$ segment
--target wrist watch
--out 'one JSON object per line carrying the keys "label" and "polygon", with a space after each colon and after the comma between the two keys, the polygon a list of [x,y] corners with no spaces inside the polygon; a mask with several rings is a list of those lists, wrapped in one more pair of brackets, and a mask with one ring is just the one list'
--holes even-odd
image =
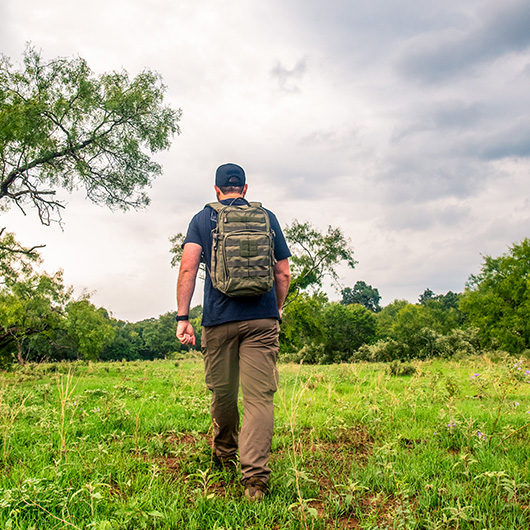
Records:
{"label": "wrist watch", "polygon": [[189,319],[189,315],[177,315],[176,317],[176,321],[188,321]]}

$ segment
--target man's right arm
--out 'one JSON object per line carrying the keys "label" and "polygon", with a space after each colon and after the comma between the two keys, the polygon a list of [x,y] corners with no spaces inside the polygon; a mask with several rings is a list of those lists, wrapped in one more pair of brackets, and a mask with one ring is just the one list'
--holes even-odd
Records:
{"label": "man's right arm", "polygon": [[[202,247],[195,243],[189,242],[184,245],[177,283],[177,314],[181,316],[185,315],[189,315],[190,305],[194,290],[202,252]],[[195,336],[193,328],[190,322],[187,320],[178,322],[176,336],[181,343],[186,345],[190,344],[195,345]]]}

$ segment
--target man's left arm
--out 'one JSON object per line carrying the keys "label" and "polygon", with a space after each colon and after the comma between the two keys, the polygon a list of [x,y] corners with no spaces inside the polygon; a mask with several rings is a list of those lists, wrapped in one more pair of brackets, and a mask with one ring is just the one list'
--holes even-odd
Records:
{"label": "man's left arm", "polygon": [[290,282],[290,267],[288,258],[276,262],[274,266],[274,275],[275,289],[278,309],[281,317],[282,315],[282,308],[288,293]]}

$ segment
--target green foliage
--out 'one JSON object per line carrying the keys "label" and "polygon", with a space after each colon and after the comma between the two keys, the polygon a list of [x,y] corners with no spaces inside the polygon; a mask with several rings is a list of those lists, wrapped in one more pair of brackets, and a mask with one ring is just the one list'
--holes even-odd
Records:
{"label": "green foliage", "polygon": [[62,274],[58,273],[52,276],[43,273],[32,275],[16,283],[11,290],[3,289],[0,293],[0,354],[5,363],[16,359],[23,363],[22,346],[25,339],[33,335],[50,333],[59,325],[61,318],[62,304],[68,296],[62,281]]}
{"label": "green foliage", "polygon": [[181,113],[163,105],[165,88],[158,74],[147,69],[131,80],[125,71],[94,75],[85,60],[58,58],[46,62],[33,47],[27,47],[24,53],[22,69],[14,69],[6,56],[0,55],[0,196],[4,208],[14,203],[22,209],[28,204],[36,207],[42,223],[49,224],[54,216],[58,214],[63,205],[55,196],[55,188],[60,187],[70,190],[83,186],[92,201],[117,208],[141,207],[149,202],[144,190],[153,178],[161,172],[161,166],[150,159],[150,154],[169,148],[172,135],[179,130],[177,125]]}
{"label": "green foliage", "polygon": [[434,353],[437,357],[446,358],[463,358],[468,356],[477,355],[480,351],[480,343],[477,328],[467,327],[462,329],[457,328],[444,335],[439,335],[436,339],[434,347]]}
{"label": "green foliage", "polygon": [[507,253],[497,258],[485,256],[481,271],[478,275],[472,275],[469,280],[460,306],[461,310],[467,315],[471,323],[479,329],[480,337],[485,347],[496,347],[504,349],[512,353],[518,353],[530,348],[530,239],[526,238],[519,243],[513,245]]}
{"label": "green foliage", "polygon": [[445,358],[462,358],[472,355],[477,355],[480,351],[480,347],[476,328],[455,329],[447,334],[440,334],[426,328],[423,332],[425,336],[425,347],[413,351],[408,341],[401,341],[391,338],[381,339],[374,343],[361,346],[353,356],[353,360],[375,362],[388,362],[396,360],[407,361],[412,359]]}
{"label": "green foliage", "polygon": [[396,300],[384,307],[377,315],[378,329],[378,333],[380,337],[388,337],[391,333],[392,326],[395,319],[401,310],[409,305],[409,302],[406,300]]}
{"label": "green foliage", "polygon": [[388,369],[390,375],[401,377],[402,376],[408,376],[413,375],[417,372],[415,366],[409,363],[405,363],[397,361],[394,361],[389,364]]}
{"label": "green foliage", "polygon": [[142,348],[142,339],[137,331],[135,331],[134,326],[127,322],[117,320],[113,320],[112,323],[114,330],[114,337],[111,343],[106,345],[101,352],[101,360],[107,361],[118,360],[131,361],[140,359],[140,352]]}
{"label": "green foliage", "polygon": [[141,345],[139,351],[139,358],[144,359],[148,359],[163,358],[177,350],[177,345],[176,332],[177,324],[175,319],[176,313],[171,312],[156,318],[152,318],[135,323],[130,325],[133,330],[138,333],[141,340]]}
{"label": "green foliage", "polygon": [[2,231],[0,242],[0,365],[6,366],[15,360],[24,363],[23,344],[26,339],[35,335],[48,336],[58,327],[63,316],[63,307],[70,296],[70,290],[64,286],[61,271],[53,275],[38,271],[34,268],[40,261],[39,256],[31,249],[24,249],[15,239],[13,235]]}
{"label": "green foliage", "polygon": [[396,316],[390,331],[390,336],[397,341],[407,344],[411,352],[411,356],[420,357],[430,357],[429,353],[432,352],[432,347],[436,322],[431,313],[424,306],[408,304],[402,308]]}
{"label": "green foliage", "polygon": [[307,293],[301,293],[286,306],[283,315],[280,336],[280,349],[282,353],[295,353],[313,344],[322,344],[325,336],[323,322],[324,307],[327,302],[327,297],[323,292],[318,292],[311,295]]}
{"label": "green foliage", "polygon": [[184,233],[179,233],[174,236],[170,237],[169,240],[171,244],[170,253],[173,255],[171,259],[171,267],[178,267],[182,258],[183,249],[182,247],[185,237]]}
{"label": "green foliage", "polygon": [[342,298],[341,303],[345,305],[354,304],[359,304],[373,312],[378,312],[381,310],[380,303],[381,297],[377,288],[374,288],[363,281],[357,281],[353,289],[347,287],[341,291]]}
{"label": "green foliage", "polygon": [[444,295],[437,295],[429,289],[426,289],[423,294],[419,297],[419,304],[427,308],[433,317],[437,324],[437,330],[446,334],[453,329],[463,326],[467,323],[466,317],[459,307],[462,296],[463,295],[450,291]]}
{"label": "green foliage", "polygon": [[377,315],[378,336],[380,340],[376,344],[363,346],[354,357],[360,360],[381,361],[420,359],[469,355],[477,352],[479,347],[476,329],[464,326],[465,319],[457,307],[459,296],[450,292],[445,295],[436,295],[427,289],[420,299],[420,304],[411,304],[404,300],[396,300],[382,309]]}
{"label": "green foliage", "polygon": [[[112,342],[102,349],[101,358],[105,360],[151,360],[171,357],[174,353],[188,351],[188,347],[183,346],[176,340],[176,332],[177,324],[175,318],[177,312],[169,312],[156,318],[152,318],[133,323],[120,321],[111,319],[115,334]],[[200,330],[202,314],[202,306],[195,306],[190,311],[190,320],[196,330]],[[196,337],[195,350],[201,350],[201,336],[199,332]]]}
{"label": "green foliage", "polygon": [[66,306],[66,320],[64,324],[64,328],[68,336],[73,343],[75,350],[80,358],[88,360],[99,360],[102,349],[113,341],[115,334],[115,330],[111,323],[107,312],[103,309],[98,309],[87,300],[69,302]]}
{"label": "green foliage", "polygon": [[6,286],[9,287],[16,283],[20,275],[26,275],[30,273],[35,265],[40,263],[40,259],[39,255],[36,251],[37,248],[41,248],[41,246],[37,246],[30,248],[23,247],[15,238],[14,233],[6,232],[6,228],[0,228],[0,287]]}
{"label": "green foliage", "polygon": [[283,359],[323,364],[347,361],[351,359],[353,354],[361,345],[373,342],[376,336],[376,320],[374,314],[358,304],[345,306],[337,302],[328,302],[326,296],[322,293],[315,293],[311,295],[302,292],[285,309],[281,331],[280,342]]}
{"label": "green foliage", "polygon": [[[71,300],[71,289],[64,285],[61,270],[52,276],[36,269],[41,260],[34,249],[25,249],[16,240],[12,234],[1,231],[0,236],[0,367],[8,367],[15,361],[22,363],[30,361],[39,362],[46,360],[56,361],[77,359],[92,360],[127,360],[164,358],[182,349],[175,336],[176,324],[174,312],[133,324],[112,319],[104,308],[97,308],[87,299]],[[192,309],[190,316],[198,330],[203,309],[199,306]],[[197,348],[200,348],[200,335],[197,339]]]}
{"label": "green foliage", "polygon": [[309,288],[315,291],[322,287],[322,282],[325,277],[329,277],[338,286],[339,278],[336,268],[340,263],[345,262],[347,266],[353,269],[357,263],[354,258],[354,253],[349,241],[344,234],[341,228],[328,226],[327,232],[323,233],[314,227],[308,222],[301,223],[295,219],[292,224],[287,226],[283,231],[292,253],[291,262],[291,276],[290,295],[294,294]]}
{"label": "green foliage", "polygon": [[434,327],[436,322],[429,310],[425,307],[420,305],[414,305],[402,300],[397,300],[387,306],[377,315],[378,321],[378,336],[384,339],[391,339],[396,344],[400,344],[400,357],[394,357],[402,359],[431,357]]}
{"label": "green foliage", "polygon": [[396,360],[409,360],[411,357],[408,345],[390,338],[386,339],[381,339],[374,343],[361,346],[353,355],[352,360],[358,361],[379,362],[388,362]]}
{"label": "green foliage", "polygon": [[[29,45],[24,52],[22,68],[14,68],[6,56],[0,55],[0,211],[16,204],[23,212],[27,204],[36,207],[41,223],[47,224],[59,217],[64,204],[55,196],[57,187],[72,191],[82,186],[92,201],[114,208],[142,207],[149,202],[145,190],[161,171],[161,166],[151,160],[151,155],[170,146],[172,136],[177,132],[181,112],[164,105],[165,88],[159,75],[147,69],[131,79],[125,71],[94,75],[83,58],[44,60],[39,52]],[[133,355],[135,335],[117,331],[105,310],[97,309],[86,300],[70,302],[70,290],[63,285],[62,274],[48,275],[35,270],[40,260],[35,250],[40,247],[23,248],[9,232],[0,229],[0,361],[6,364],[16,357],[20,363],[29,358],[37,360],[73,358],[98,359],[105,350],[108,355],[111,342],[117,340],[122,358]],[[162,347],[153,336],[147,347],[157,348],[156,356]],[[124,343],[125,339],[133,341],[129,348]]]}
{"label": "green foliage", "polygon": [[369,310],[361,305],[355,304],[345,306],[337,302],[327,304],[324,311],[325,339],[325,347],[326,355],[318,361],[324,363],[349,361],[356,350],[363,345],[372,343],[376,337],[376,319],[373,313]]}

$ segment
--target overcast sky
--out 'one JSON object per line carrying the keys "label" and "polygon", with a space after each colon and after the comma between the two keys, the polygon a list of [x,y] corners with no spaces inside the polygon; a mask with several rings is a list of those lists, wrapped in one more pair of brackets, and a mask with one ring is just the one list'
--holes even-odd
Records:
{"label": "overcast sky", "polygon": [[[340,269],[345,287],[362,280],[379,289],[384,305],[401,297],[414,303],[427,287],[437,293],[462,292],[469,275],[479,271],[483,255],[499,255],[530,233],[530,6],[529,0],[325,0],[91,0],[3,0],[0,6],[0,51],[18,63],[28,40],[48,58],[82,56],[96,73],[124,69],[134,76],[146,67],[160,72],[167,87],[167,103],[183,111],[180,136],[175,137],[170,150],[156,157],[165,170],[149,190],[152,202],[147,211],[111,212],[86,200],[82,192],[61,195],[69,203],[63,216],[65,228],[40,226],[36,212],[28,210],[26,218],[17,209],[1,215],[0,222],[27,245],[47,243],[42,253],[47,271],[64,269],[66,283],[93,293],[91,301],[110,310],[116,318],[133,321],[156,316],[175,309],[176,270],[170,268],[169,236],[186,230],[190,217],[212,199],[215,168],[226,161],[240,164],[246,169],[250,200],[261,200],[285,225],[296,219],[313,223],[316,227],[340,226],[351,241],[359,264],[354,270]],[[199,290],[193,302],[201,303]],[[331,299],[340,297],[330,289]]]}

